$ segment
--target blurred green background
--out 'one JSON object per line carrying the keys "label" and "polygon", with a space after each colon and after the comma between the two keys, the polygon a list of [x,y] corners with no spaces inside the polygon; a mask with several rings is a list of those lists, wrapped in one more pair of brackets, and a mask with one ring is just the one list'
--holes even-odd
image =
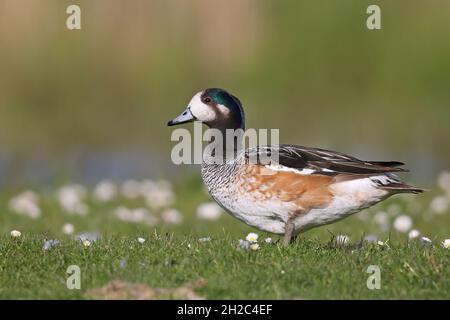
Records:
{"label": "blurred green background", "polygon": [[[363,158],[406,161],[413,172],[407,179],[425,182],[434,180],[437,172],[450,166],[450,1],[378,1],[344,0],[339,1],[199,0],[118,1],[114,0],[79,1],[45,0],[0,0],[0,184],[43,183],[65,178],[93,181],[103,178],[181,176],[198,169],[171,165],[171,128],[166,127],[166,122],[182,111],[194,93],[208,87],[222,87],[237,95],[244,104],[248,127],[279,128],[281,142],[335,149]],[[366,28],[366,8],[370,3],[381,6],[382,29],[371,31]],[[77,3],[81,8],[82,30],[66,30],[66,7]]]}

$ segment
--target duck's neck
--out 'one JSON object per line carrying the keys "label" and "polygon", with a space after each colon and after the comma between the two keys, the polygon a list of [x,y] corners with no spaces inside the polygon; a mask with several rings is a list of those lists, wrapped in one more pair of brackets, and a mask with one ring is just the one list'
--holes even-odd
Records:
{"label": "duck's neck", "polygon": [[204,150],[204,161],[209,163],[222,164],[234,162],[234,161],[242,149],[242,139],[244,132],[244,126],[243,125],[237,125],[233,127],[225,126],[217,126],[211,127],[209,141]]}

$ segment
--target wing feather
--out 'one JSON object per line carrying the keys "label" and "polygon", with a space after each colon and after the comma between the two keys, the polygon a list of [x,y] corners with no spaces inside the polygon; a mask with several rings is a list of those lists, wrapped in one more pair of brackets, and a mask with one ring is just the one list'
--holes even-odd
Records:
{"label": "wing feather", "polygon": [[[261,158],[267,159],[272,156],[276,159],[277,164],[288,168],[299,170],[307,169],[312,170],[313,174],[337,175],[342,174],[367,175],[373,175],[408,171],[401,167],[403,163],[395,161],[364,161],[354,157],[338,152],[324,149],[290,145],[273,145],[271,146],[261,146],[246,150],[246,159],[257,159],[258,162]],[[278,152],[278,156],[273,154]]]}

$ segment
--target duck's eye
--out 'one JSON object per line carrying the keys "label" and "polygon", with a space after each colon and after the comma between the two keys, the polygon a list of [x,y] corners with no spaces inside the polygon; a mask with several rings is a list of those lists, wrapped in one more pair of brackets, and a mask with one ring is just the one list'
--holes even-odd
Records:
{"label": "duck's eye", "polygon": [[210,97],[205,97],[203,100],[204,103],[211,103],[211,101],[212,101]]}

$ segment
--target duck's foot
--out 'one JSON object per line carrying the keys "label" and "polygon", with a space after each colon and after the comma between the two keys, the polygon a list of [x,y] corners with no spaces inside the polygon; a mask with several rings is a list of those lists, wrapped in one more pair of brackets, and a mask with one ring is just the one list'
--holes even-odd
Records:
{"label": "duck's foot", "polygon": [[291,242],[293,239],[294,232],[295,228],[294,224],[292,220],[288,220],[286,223],[285,230],[285,232],[283,240],[283,244],[284,246],[288,246]]}

